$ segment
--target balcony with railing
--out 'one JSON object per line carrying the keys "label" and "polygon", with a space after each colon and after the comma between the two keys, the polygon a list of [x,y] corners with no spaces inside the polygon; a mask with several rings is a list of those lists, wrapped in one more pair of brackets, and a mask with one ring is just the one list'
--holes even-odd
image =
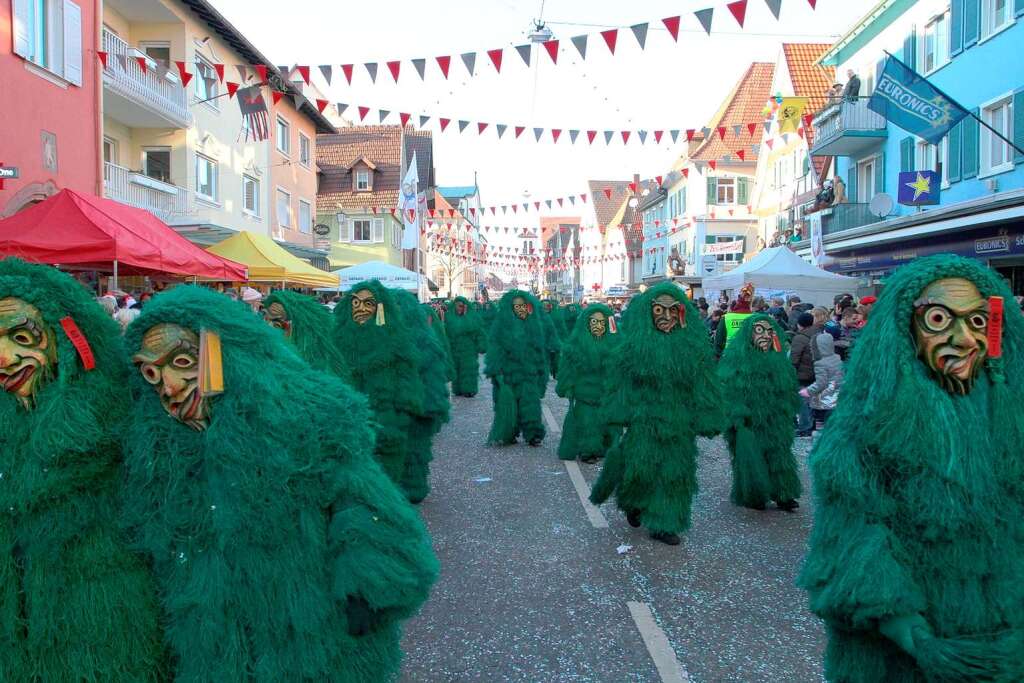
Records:
{"label": "balcony with railing", "polygon": [[186,222],[193,212],[192,194],[188,190],[150,177],[138,172],[107,162],[104,166],[104,184],[106,197],[131,206],[147,210],[166,223],[171,224]]}
{"label": "balcony with railing", "polygon": [[[139,50],[130,46],[116,35],[105,29],[102,32],[102,48],[107,54],[107,67],[103,72],[105,114],[132,128],[188,128],[193,120],[189,109],[189,90],[183,87],[177,73],[165,65],[159,64]],[[137,58],[146,58],[145,72]]]}
{"label": "balcony with railing", "polygon": [[877,145],[887,137],[886,118],[867,107],[870,98],[859,98],[829,104],[813,116],[815,138],[810,154],[817,156],[859,156]]}
{"label": "balcony with railing", "polygon": [[[880,219],[870,211],[868,203],[842,203],[826,207],[813,213],[805,214],[805,218],[810,224],[821,223],[821,235],[831,235],[878,222]],[[815,227],[811,227],[812,232]]]}

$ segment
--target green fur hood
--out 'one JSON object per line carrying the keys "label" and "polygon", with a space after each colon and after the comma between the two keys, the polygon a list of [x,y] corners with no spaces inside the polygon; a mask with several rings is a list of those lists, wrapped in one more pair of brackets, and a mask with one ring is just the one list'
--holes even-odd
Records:
{"label": "green fur hood", "polygon": [[[527,381],[546,382],[547,375],[546,336],[539,301],[529,292],[514,289],[505,293],[497,305],[485,359],[485,374],[491,377],[502,375],[510,382],[515,383]],[[521,296],[532,308],[532,312],[525,321],[515,317],[512,301]]]}
{"label": "green fur hood", "polygon": [[331,338],[331,332],[334,322],[330,311],[312,297],[286,290],[272,292],[264,301],[265,308],[276,302],[283,306],[291,322],[291,331],[287,338],[295,347],[300,356],[315,369],[334,374],[344,379],[348,378],[349,370],[344,357]]}

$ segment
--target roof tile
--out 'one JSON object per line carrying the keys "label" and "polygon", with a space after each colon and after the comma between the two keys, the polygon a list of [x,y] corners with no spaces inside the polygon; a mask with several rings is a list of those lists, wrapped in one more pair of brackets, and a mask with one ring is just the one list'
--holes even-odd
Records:
{"label": "roof tile", "polygon": [[[359,210],[365,208],[392,209],[397,207],[401,176],[402,127],[395,125],[355,126],[340,129],[336,134],[319,135],[317,141],[317,162],[322,174],[322,180],[318,194],[318,200],[326,209],[332,205],[340,209]],[[362,155],[369,159],[377,166],[373,180],[373,190],[368,192],[353,192],[352,171],[347,167]]]}
{"label": "roof tile", "polygon": [[[707,125],[712,131],[710,139],[706,140],[690,155],[690,159],[704,161],[717,161],[727,154],[734,155],[737,150],[742,148],[745,152],[745,162],[756,162],[757,155],[752,152],[747,136],[746,124],[763,121],[762,110],[770,95],[774,69],[774,63],[755,62],[750,65],[739,81],[721,112],[721,116]],[[744,125],[743,137],[738,142],[732,134],[733,125]],[[723,142],[716,129],[721,126],[727,127],[728,132]]]}

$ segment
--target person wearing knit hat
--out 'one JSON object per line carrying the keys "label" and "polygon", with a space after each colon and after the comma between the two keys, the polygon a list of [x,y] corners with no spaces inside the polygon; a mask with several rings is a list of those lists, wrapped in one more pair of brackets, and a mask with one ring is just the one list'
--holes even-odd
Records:
{"label": "person wearing knit hat", "polygon": [[841,398],[810,457],[816,503],[814,526],[799,584],[809,592],[811,609],[825,621],[829,637],[824,662],[826,679],[851,683],[882,681],[1024,681],[1024,584],[1020,581],[1024,548],[1024,461],[1021,457],[1024,429],[1018,398],[1024,394],[1024,320],[1001,276],[974,260],[948,254],[914,259],[890,276],[846,368]]}
{"label": "person wearing knit hat", "polygon": [[714,338],[716,354],[720,357],[729,341],[736,335],[744,322],[752,313],[751,305],[754,297],[755,288],[752,283],[746,283],[739,291],[736,301],[731,306],[729,311],[723,315],[722,320],[716,330]]}
{"label": "person wearing knit hat", "polygon": [[860,305],[860,311],[865,321],[867,320],[873,306],[877,301],[877,297],[869,295],[861,298],[859,303]]}

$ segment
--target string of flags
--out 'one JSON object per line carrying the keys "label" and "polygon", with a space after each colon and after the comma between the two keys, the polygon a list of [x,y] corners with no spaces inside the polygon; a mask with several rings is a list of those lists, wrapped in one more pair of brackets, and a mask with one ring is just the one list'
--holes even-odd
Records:
{"label": "string of flags", "polygon": [[[665,28],[673,41],[677,43],[684,20],[694,22],[710,36],[715,16],[716,7],[712,6],[696,10],[689,14],[666,17],[660,20],[637,23],[627,27],[606,29],[596,33],[573,36],[568,41],[584,61],[590,51],[591,42],[604,45],[611,55],[616,55],[620,34],[627,33],[633,36],[640,50],[645,50],[651,24]],[[363,62],[360,69],[375,85],[382,63],[396,84],[400,81],[403,63],[408,62],[422,81],[426,79],[428,63],[447,81],[456,55],[441,55],[430,58],[390,59]],[[513,50],[528,69],[535,58],[531,42],[522,45],[464,52],[457,55],[469,77],[478,74],[477,64],[484,61],[479,55],[486,55],[495,72],[500,74],[504,65],[506,51]],[[357,64],[323,64],[316,67],[329,86],[336,74],[336,65],[351,86]],[[742,30],[745,23],[749,0],[723,0],[724,7]],[[298,71],[306,85],[310,85],[312,65],[298,65],[292,68],[277,67],[288,79]],[[554,39],[541,43],[550,61],[557,65],[563,41]],[[250,65],[237,65],[238,71],[249,70],[258,74],[260,83],[267,82],[267,65],[254,64]],[[783,0],[762,0],[775,19],[779,19]],[[176,62],[182,87],[187,87],[194,74],[187,72],[184,62]],[[218,80],[224,82],[225,64],[213,64]],[[145,73],[147,67],[147,57],[133,57]],[[97,52],[98,56],[106,69],[109,56],[107,52]],[[816,9],[817,0],[806,0],[812,9]]]}

